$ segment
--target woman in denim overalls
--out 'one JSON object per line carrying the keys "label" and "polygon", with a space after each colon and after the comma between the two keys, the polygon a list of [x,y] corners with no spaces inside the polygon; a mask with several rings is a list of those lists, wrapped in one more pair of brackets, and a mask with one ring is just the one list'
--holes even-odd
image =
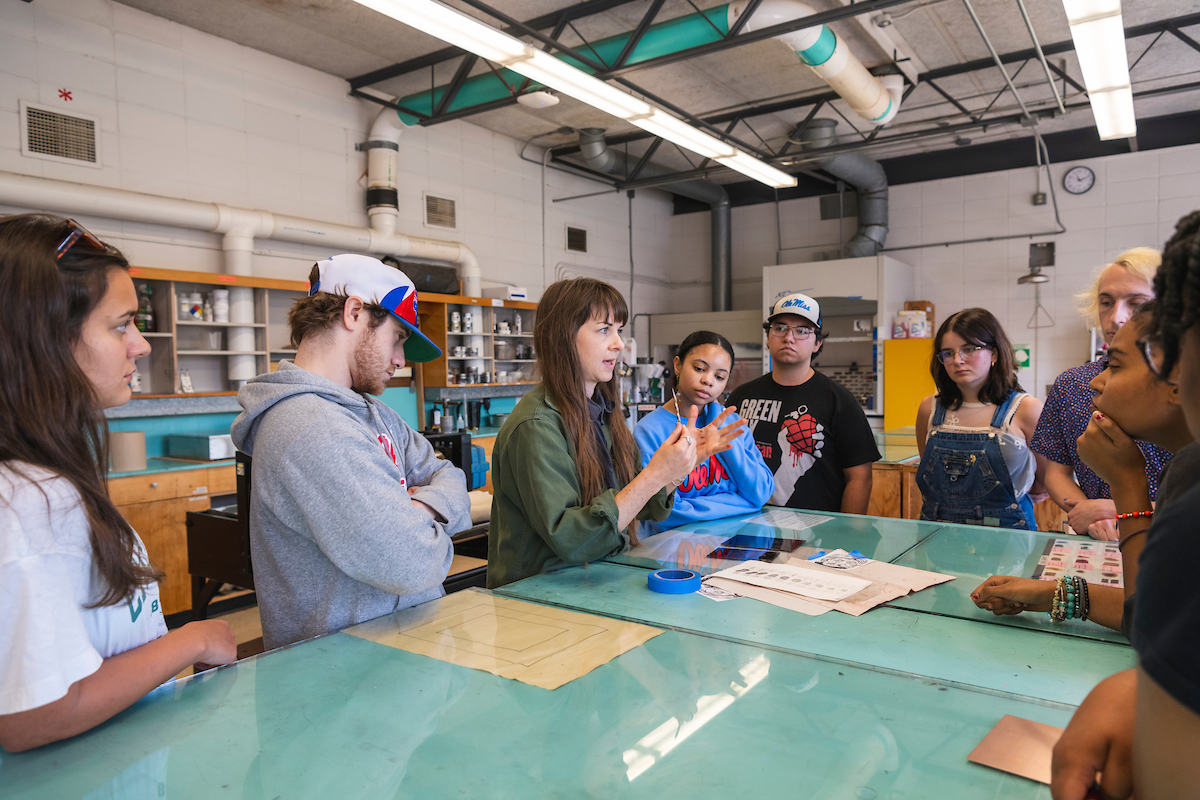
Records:
{"label": "woman in denim overalls", "polygon": [[917,415],[917,442],[922,454],[917,480],[923,499],[921,519],[1029,530],[1037,530],[1030,492],[1040,490],[1045,461],[1028,447],[1042,409],[1042,402],[1024,393],[1017,380],[1012,346],[997,319],[984,308],[972,308],[954,314],[942,324],[935,339],[931,371],[939,391],[923,400]]}

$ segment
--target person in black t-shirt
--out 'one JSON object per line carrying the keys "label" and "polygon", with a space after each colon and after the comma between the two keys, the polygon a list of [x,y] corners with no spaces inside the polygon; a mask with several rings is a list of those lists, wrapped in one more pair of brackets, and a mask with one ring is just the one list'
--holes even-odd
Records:
{"label": "person in black t-shirt", "polygon": [[794,508],[866,514],[872,486],[872,463],[881,457],[862,408],[848,390],[813,369],[810,362],[822,344],[820,305],[811,297],[796,293],[777,299],[765,324],[773,371],[734,390],[728,403],[737,407],[775,479],[775,490],[767,503]]}
{"label": "person in black t-shirt", "polygon": [[[1200,761],[1194,757],[1200,746],[1200,610],[1200,587],[1195,578],[1195,565],[1200,558],[1200,540],[1195,523],[1200,514],[1200,487],[1195,487],[1169,504],[1146,531],[1121,532],[1122,541],[1139,534],[1147,536],[1139,561],[1133,643],[1139,658],[1139,667],[1116,674],[1095,687],[1081,705],[1055,747],[1052,771],[1052,796],[1058,800],[1083,799],[1097,773],[1104,797],[1177,798],[1200,797]],[[1199,210],[1182,219],[1164,250],[1163,263],[1154,283],[1161,310],[1157,317],[1163,352],[1160,374],[1171,375],[1176,363],[1180,404],[1192,435],[1200,437],[1200,214]]]}

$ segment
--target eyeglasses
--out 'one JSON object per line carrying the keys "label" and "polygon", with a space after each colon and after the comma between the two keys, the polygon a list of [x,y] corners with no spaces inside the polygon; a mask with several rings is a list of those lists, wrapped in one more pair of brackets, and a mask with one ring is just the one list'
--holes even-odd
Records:
{"label": "eyeglasses", "polygon": [[945,364],[953,362],[959,354],[961,355],[964,361],[969,360],[980,352],[992,349],[990,346],[976,345],[964,345],[963,347],[955,349],[943,349],[937,352],[936,356],[941,363]]}
{"label": "eyeglasses", "polygon": [[108,247],[96,237],[74,220],[68,219],[67,222],[72,226],[72,230],[57,247],[56,260],[60,259],[81,239],[94,248],[103,251],[107,251]]}
{"label": "eyeglasses", "polygon": [[[1148,368],[1153,375],[1160,379],[1165,379],[1161,372],[1160,366],[1155,358],[1154,349],[1158,346],[1151,341],[1149,337],[1142,337],[1137,340],[1138,348]],[[1175,383],[1167,380],[1167,383],[1172,385]]]}
{"label": "eyeglasses", "polygon": [[803,341],[812,337],[817,332],[814,328],[802,325],[796,326],[792,326],[781,323],[771,323],[768,327],[769,334],[778,338],[786,338],[789,333],[793,335],[795,339]]}

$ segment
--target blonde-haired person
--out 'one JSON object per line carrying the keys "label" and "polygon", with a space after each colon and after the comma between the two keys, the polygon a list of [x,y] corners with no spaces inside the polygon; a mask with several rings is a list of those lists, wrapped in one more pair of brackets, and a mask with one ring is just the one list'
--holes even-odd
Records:
{"label": "blonde-haired person", "polygon": [[[1087,428],[1093,410],[1090,384],[1109,364],[1105,357],[1068,370],[1057,377],[1047,398],[1031,444],[1032,449],[1046,458],[1045,486],[1053,501],[1066,511],[1072,529],[1081,534],[1087,533],[1097,539],[1117,540],[1117,531],[1113,523],[1116,513],[1108,485],[1079,458],[1076,442]],[[1118,331],[1144,303],[1154,298],[1153,280],[1161,262],[1161,251],[1147,247],[1138,247],[1124,252],[1099,272],[1090,290],[1077,294],[1082,313],[1089,324],[1101,330],[1107,348]],[[1147,442],[1138,442],[1146,460],[1146,471],[1152,500],[1156,495],[1159,475],[1171,456],[1169,452]]]}
{"label": "blonde-haired person", "polygon": [[675,490],[699,463],[730,448],[729,442],[745,431],[742,420],[720,427],[734,410],[728,409],[706,426],[696,429],[698,407],[693,407],[687,425],[677,424],[644,466],[633,434],[623,419],[615,370],[623,345],[619,330],[629,317],[623,296],[611,285],[588,277],[558,281],[547,288],[538,305],[534,338],[542,381],[522,398],[498,434],[493,452],[494,495],[489,542],[487,586],[493,588],[562,566],[593,561],[622,551],[636,541],[637,520],[664,521],[674,506]]}

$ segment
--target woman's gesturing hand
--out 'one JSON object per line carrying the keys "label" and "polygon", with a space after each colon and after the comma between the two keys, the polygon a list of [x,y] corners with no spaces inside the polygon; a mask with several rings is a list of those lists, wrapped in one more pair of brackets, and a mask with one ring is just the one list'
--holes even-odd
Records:
{"label": "woman's gesturing hand", "polygon": [[728,425],[721,427],[731,414],[736,413],[736,408],[731,406],[726,408],[709,424],[697,430],[695,426],[699,408],[693,407],[689,417],[688,428],[696,443],[696,466],[707,461],[714,454],[726,451],[732,447],[731,441],[747,432],[747,422],[740,418]]}

